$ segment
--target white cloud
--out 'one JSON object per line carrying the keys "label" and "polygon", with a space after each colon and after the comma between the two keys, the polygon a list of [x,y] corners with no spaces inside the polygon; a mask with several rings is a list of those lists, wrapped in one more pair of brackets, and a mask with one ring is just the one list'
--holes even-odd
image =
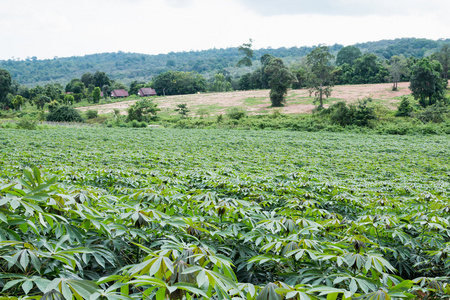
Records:
{"label": "white cloud", "polygon": [[[47,58],[89,54],[94,53],[122,51],[153,54],[201,49],[235,47],[253,38],[255,48],[272,47],[285,47],[336,43],[347,44],[364,41],[405,37],[420,37],[436,39],[449,37],[450,26],[443,17],[449,10],[450,1],[425,0],[378,0],[379,7],[374,10],[375,1],[359,0],[335,0],[333,5],[342,11],[351,6],[355,9],[350,15],[330,14],[326,7],[312,6],[305,11],[295,10],[296,5],[316,3],[312,1],[280,1],[259,0],[254,6],[251,0],[82,0],[75,1],[61,0],[0,0],[3,9],[0,13],[0,39],[5,46],[0,47],[0,59],[33,56],[40,58]],[[404,5],[403,9],[397,13],[366,13],[370,11],[399,10],[400,4]],[[260,12],[264,9],[274,12],[266,15]],[[322,4],[330,1],[320,0]]]}

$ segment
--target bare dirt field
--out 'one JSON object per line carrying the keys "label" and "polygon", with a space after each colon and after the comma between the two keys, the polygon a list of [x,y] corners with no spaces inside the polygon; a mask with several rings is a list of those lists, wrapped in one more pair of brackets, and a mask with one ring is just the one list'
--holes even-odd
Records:
{"label": "bare dirt field", "polygon": [[[270,106],[269,90],[254,90],[250,91],[241,91],[221,93],[211,93],[158,97],[153,98],[155,102],[161,110],[161,114],[177,114],[174,110],[177,104],[186,103],[191,115],[207,114],[211,115],[222,114],[230,107],[240,107],[245,109],[251,114],[265,114],[269,113],[273,110]],[[340,101],[344,101],[348,103],[353,103],[360,99],[368,97],[372,98],[375,103],[380,103],[391,109],[395,109],[400,101],[399,97],[403,95],[410,95],[409,82],[398,83],[398,91],[392,91],[392,83],[380,84],[356,85],[335,86],[330,97],[325,103],[330,104]],[[290,90],[288,93],[285,106],[281,108],[281,112],[286,113],[309,113],[314,109],[313,98],[309,94],[308,90],[304,89],[300,90]],[[133,104],[136,100],[124,101],[120,102],[101,104],[96,106],[83,107],[77,108],[81,111],[92,109],[98,110],[99,114],[105,114],[113,112],[114,109],[119,109],[121,114],[125,114],[128,107]]]}

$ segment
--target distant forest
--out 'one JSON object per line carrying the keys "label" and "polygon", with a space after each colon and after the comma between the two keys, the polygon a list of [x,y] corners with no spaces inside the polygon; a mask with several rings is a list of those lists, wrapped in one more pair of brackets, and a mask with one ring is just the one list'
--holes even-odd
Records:
{"label": "distant forest", "polygon": [[[236,48],[218,49],[152,55],[120,52],[96,54],[79,57],[59,58],[40,60],[34,57],[23,60],[0,60],[0,69],[4,69],[10,72],[13,80],[30,87],[50,83],[60,83],[65,85],[75,77],[81,78],[83,73],[100,71],[105,72],[113,80],[128,84],[134,81],[147,82],[157,75],[170,70],[187,72],[194,71],[199,73],[206,78],[211,78],[217,73],[225,70],[228,75],[239,77],[250,70],[243,68],[236,68],[236,64],[241,57],[237,47]],[[403,38],[392,40],[385,40],[355,44],[363,53],[369,52],[377,55],[379,59],[384,60],[396,55],[412,56],[418,58],[427,56],[439,50],[442,45],[450,42],[450,39],[433,40],[410,38]],[[282,58],[287,65],[297,63],[316,47],[297,47],[272,49],[271,49],[271,48],[255,50],[253,59],[254,63],[251,70],[257,69],[260,65],[259,59],[266,53],[276,57]],[[335,44],[329,47],[329,51],[335,55],[344,45]]]}

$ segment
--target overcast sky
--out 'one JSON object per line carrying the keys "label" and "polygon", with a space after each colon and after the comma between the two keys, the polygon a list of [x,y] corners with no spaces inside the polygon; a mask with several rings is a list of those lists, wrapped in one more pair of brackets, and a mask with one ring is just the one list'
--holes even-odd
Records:
{"label": "overcast sky", "polygon": [[0,0],[0,59],[36,57],[40,59],[119,51],[152,54],[218,48],[236,47],[252,38],[254,48],[305,46],[324,44],[331,45],[336,43],[347,45],[362,42],[405,37],[427,38],[431,39],[450,38],[450,0],[76,0]]}

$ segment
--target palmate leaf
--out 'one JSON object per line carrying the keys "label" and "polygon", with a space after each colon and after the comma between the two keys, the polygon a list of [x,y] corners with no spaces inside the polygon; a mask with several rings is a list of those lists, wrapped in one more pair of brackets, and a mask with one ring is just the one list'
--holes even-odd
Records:
{"label": "palmate leaf", "polygon": [[352,292],[352,293],[356,293],[359,289],[365,293],[372,292],[377,290],[377,285],[376,287],[377,282],[374,281],[369,278],[361,276],[353,276],[349,274],[345,273],[339,273],[341,274],[336,274],[336,277],[333,282],[333,285],[336,285],[342,282],[346,282],[348,285],[348,290]]}
{"label": "palmate leaf", "polygon": [[50,292],[53,290],[57,291],[63,295],[65,299],[72,299],[73,297],[78,300],[86,299],[90,299],[91,295],[98,293],[100,289],[94,282],[85,280],[81,280],[60,278],[56,278],[49,283],[46,288],[45,293]]}
{"label": "palmate leaf", "polygon": [[[273,283],[269,283],[260,291],[256,300],[280,300],[283,298],[281,294],[284,290],[280,290],[278,285],[277,285]],[[308,300],[311,298],[307,298],[304,300]]]}
{"label": "palmate leaf", "polygon": [[[22,276],[21,277],[23,278],[13,280],[9,280],[4,286],[2,290],[2,292],[3,292],[13,287],[20,285],[24,293],[27,295],[33,287],[34,286],[36,286],[41,292],[45,291],[47,286],[50,282],[50,280],[37,276],[28,277]],[[14,274],[8,275],[9,274],[5,274],[0,277],[1,278],[17,278],[19,276]]]}
{"label": "palmate leaf", "polygon": [[131,267],[128,271],[132,276],[148,274],[151,276],[156,275],[157,278],[164,279],[170,277],[174,270],[173,263],[168,257],[163,256],[159,256],[155,254],[150,254],[152,255],[147,256],[144,262],[138,264]]}
{"label": "palmate leaf", "polygon": [[238,288],[234,280],[224,275],[214,271],[205,269],[198,266],[194,266],[185,270],[182,274],[190,274],[192,273],[197,274],[197,285],[200,289],[205,286],[213,287],[216,291],[221,290],[224,294],[228,294],[228,291],[233,290],[237,290]]}

